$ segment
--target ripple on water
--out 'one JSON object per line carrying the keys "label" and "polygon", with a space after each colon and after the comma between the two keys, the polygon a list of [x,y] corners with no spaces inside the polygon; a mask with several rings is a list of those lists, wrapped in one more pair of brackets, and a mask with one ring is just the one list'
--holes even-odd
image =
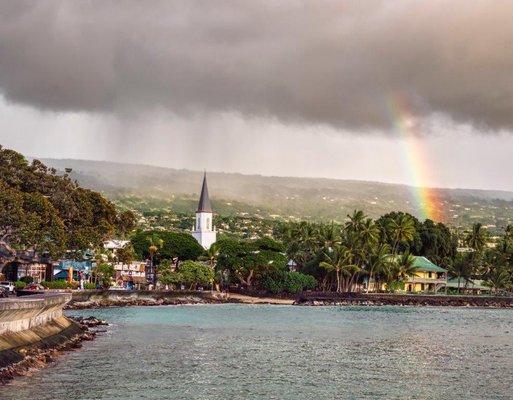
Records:
{"label": "ripple on water", "polygon": [[140,307],[81,311],[72,314],[94,315],[112,322],[108,333],[85,345],[83,350],[65,355],[54,365],[29,377],[20,379],[0,390],[0,398],[7,400],[36,398],[41,400],[80,399],[301,399],[365,398],[434,399],[451,397],[511,399],[513,360],[512,350],[513,312],[506,310],[394,307],[316,307],[221,305],[206,305],[193,307]]}

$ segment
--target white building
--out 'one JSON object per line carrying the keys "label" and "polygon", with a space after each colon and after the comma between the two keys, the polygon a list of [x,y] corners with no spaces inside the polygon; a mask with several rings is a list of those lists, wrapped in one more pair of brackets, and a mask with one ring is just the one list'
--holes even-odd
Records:
{"label": "white building", "polygon": [[213,225],[213,213],[211,203],[209,197],[206,176],[205,172],[197,211],[196,212],[196,217],[195,224],[192,231],[193,236],[203,248],[208,249],[216,240],[216,231]]}

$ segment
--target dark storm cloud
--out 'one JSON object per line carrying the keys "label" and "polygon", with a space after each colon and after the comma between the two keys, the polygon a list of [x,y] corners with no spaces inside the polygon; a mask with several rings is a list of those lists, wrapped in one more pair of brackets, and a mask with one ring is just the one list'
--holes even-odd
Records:
{"label": "dark storm cloud", "polygon": [[297,123],[324,123],[337,127],[360,129],[372,128],[387,129],[390,125],[390,100],[399,94],[418,115],[442,113],[457,121],[493,129],[513,129],[513,2],[496,0],[406,1],[286,1],[267,2],[245,1],[64,1],[22,2],[6,0],[0,3],[0,90],[8,100],[31,105],[42,109],[96,111],[109,113],[140,112],[162,108],[179,115],[194,113],[227,111]]}

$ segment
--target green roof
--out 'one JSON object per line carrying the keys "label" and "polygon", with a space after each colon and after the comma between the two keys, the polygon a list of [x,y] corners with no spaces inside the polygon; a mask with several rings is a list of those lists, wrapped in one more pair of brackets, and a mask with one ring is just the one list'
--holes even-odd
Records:
{"label": "green roof", "polygon": [[419,271],[436,272],[447,272],[447,270],[438,266],[437,265],[433,263],[425,257],[421,256],[415,256],[415,260],[413,266],[417,268]]}

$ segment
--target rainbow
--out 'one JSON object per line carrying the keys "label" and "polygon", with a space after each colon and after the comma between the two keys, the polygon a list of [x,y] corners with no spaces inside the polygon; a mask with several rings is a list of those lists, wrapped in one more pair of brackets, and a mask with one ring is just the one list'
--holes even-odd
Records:
{"label": "rainbow", "polygon": [[417,119],[409,104],[405,95],[399,93],[395,93],[388,98],[388,104],[394,126],[395,131],[402,138],[401,143],[405,161],[409,175],[413,198],[419,208],[421,219],[429,219],[439,222],[443,220],[441,205],[442,206],[437,189],[427,187],[429,182],[433,182],[431,172],[430,164],[421,140]]}

